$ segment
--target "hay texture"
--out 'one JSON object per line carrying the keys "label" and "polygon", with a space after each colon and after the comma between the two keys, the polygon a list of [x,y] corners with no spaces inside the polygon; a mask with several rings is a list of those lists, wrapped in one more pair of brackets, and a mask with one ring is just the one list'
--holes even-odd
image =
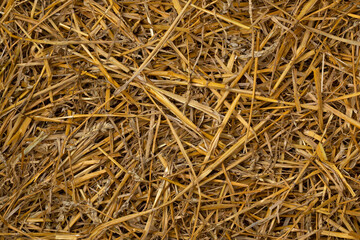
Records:
{"label": "hay texture", "polygon": [[360,87],[359,57],[360,37],[360,1],[331,0],[254,0],[244,1],[222,0],[128,0],[1,0],[0,8],[0,239],[276,239],[360,239],[360,145],[360,107],[359,103]]}

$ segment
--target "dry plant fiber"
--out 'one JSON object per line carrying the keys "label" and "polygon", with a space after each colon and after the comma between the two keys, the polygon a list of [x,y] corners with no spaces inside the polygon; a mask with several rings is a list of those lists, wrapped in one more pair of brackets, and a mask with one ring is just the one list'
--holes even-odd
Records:
{"label": "dry plant fiber", "polygon": [[252,239],[360,239],[360,70],[359,66],[360,30],[360,1],[328,0],[77,0],[1,0],[0,8],[0,239],[235,239],[243,240]]}

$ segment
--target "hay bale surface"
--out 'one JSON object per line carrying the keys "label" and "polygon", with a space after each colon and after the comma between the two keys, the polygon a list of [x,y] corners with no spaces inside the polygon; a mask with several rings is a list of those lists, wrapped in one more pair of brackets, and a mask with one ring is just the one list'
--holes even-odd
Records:
{"label": "hay bale surface", "polygon": [[360,6],[358,1],[331,0],[289,1],[255,0],[244,1],[172,0],[163,1],[113,0],[6,0],[0,2],[0,239],[360,239],[360,175],[359,133],[360,125],[359,86]]}

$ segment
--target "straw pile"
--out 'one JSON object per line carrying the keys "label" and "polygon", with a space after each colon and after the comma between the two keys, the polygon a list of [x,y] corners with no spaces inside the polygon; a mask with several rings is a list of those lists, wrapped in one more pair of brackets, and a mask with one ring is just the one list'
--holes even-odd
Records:
{"label": "straw pile", "polygon": [[360,191],[359,90],[360,5],[355,1],[331,0],[289,1],[251,0],[242,2],[229,0],[207,1],[69,0],[4,0],[0,5],[0,239],[360,239],[360,206],[358,196]]}

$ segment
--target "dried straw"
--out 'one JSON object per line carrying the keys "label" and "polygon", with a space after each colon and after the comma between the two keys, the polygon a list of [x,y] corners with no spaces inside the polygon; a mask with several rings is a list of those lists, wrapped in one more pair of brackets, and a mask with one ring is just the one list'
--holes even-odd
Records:
{"label": "dried straw", "polygon": [[360,119],[359,90],[360,6],[358,1],[330,0],[288,1],[250,0],[246,2],[227,0],[169,0],[165,1],[65,0],[7,0],[0,2],[0,239],[360,239],[360,150],[359,141]]}

